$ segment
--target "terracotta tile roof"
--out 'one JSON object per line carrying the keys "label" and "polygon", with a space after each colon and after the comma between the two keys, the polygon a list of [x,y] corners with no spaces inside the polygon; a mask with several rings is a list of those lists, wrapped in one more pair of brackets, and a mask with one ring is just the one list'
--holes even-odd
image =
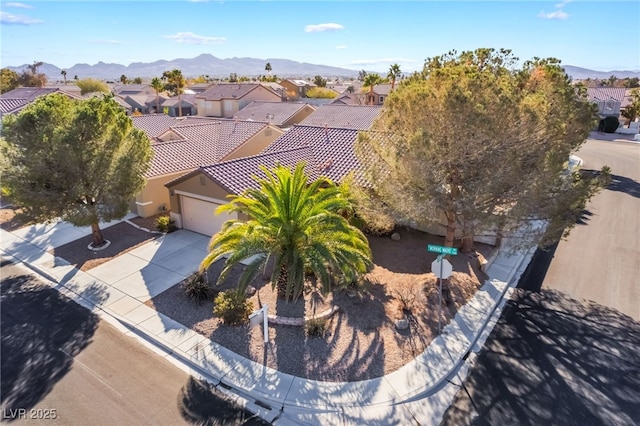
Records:
{"label": "terracotta tile roof", "polygon": [[[254,156],[241,158],[215,164],[208,166],[201,167],[197,170],[203,173],[220,185],[230,193],[239,194],[249,188],[258,188],[258,183],[252,178],[255,176],[262,178],[266,177],[264,173],[260,168],[261,165],[265,166],[270,169],[274,167],[278,164],[292,168],[300,162],[307,162],[306,172],[310,179],[314,180],[318,178],[317,168],[314,165],[309,148],[303,147],[291,149],[291,150],[268,153],[264,153]],[[196,172],[194,172],[188,175],[192,175]]]}
{"label": "terracotta tile roof", "polygon": [[[196,95],[196,98],[211,101],[218,101],[224,99],[239,99],[243,97],[260,86],[259,84],[224,83],[220,83],[208,89],[200,94]],[[264,89],[271,90],[268,87]]]}
{"label": "terracotta tile roof", "polygon": [[31,102],[30,100],[21,98],[0,98],[0,113],[5,114],[17,113],[25,106]]}
{"label": "terracotta tile roof", "polygon": [[353,170],[357,173],[356,180],[362,180],[358,172],[362,166],[354,153],[354,145],[357,139],[359,131],[355,129],[333,128],[326,128],[311,126],[296,125],[269,145],[263,152],[268,153],[282,151],[302,147],[308,147],[311,151],[314,164],[318,167],[318,173],[331,179],[338,183]]}
{"label": "terracotta tile roof", "polygon": [[315,126],[362,130],[366,130],[370,128],[373,122],[381,112],[381,106],[362,106],[331,104],[326,104],[320,106],[299,124],[309,126]]}
{"label": "terracotta tile roof", "polygon": [[145,131],[150,138],[156,137],[168,130],[171,126],[176,124],[177,122],[176,118],[163,114],[148,114],[150,115],[132,116],[131,118],[135,126]]}
{"label": "terracotta tile roof", "polygon": [[145,176],[148,178],[196,168],[202,165],[210,165],[218,162],[243,144],[250,138],[269,125],[265,123],[228,120],[213,120],[187,120],[183,123],[175,125],[168,130],[177,136],[178,140],[162,141],[158,139],[151,144],[154,154],[151,167]]}
{"label": "terracotta tile roof", "polygon": [[289,120],[294,115],[306,107],[309,108],[314,108],[302,103],[274,102],[260,101],[254,101],[249,104],[237,112],[234,117],[241,120],[249,120],[269,122],[276,125],[281,126]]}
{"label": "terracotta tile roof", "polygon": [[625,98],[626,90],[625,88],[611,88],[603,87],[601,88],[587,88],[587,95],[590,100],[595,100],[604,101],[612,99],[616,101],[622,102]]}

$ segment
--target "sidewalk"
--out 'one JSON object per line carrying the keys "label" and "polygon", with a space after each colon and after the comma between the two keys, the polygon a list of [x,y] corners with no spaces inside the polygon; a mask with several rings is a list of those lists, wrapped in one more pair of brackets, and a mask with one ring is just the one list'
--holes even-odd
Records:
{"label": "sidewalk", "polygon": [[498,318],[508,290],[516,284],[532,256],[534,248],[522,253],[508,254],[509,242],[505,242],[486,270],[490,278],[421,355],[400,369],[385,376],[369,380],[341,383],[316,381],[288,375],[241,357],[144,304],[147,300],[178,283],[196,269],[206,253],[209,237],[183,230],[162,236],[87,272],[81,271],[46,251],[86,235],[88,231],[62,223],[52,225],[36,225],[11,232],[0,230],[0,250],[3,256],[17,260],[48,280],[54,288],[146,344],[196,377],[204,378],[274,425],[367,424],[438,424],[458,388],[448,382],[459,373],[466,374],[470,361],[478,351]]}

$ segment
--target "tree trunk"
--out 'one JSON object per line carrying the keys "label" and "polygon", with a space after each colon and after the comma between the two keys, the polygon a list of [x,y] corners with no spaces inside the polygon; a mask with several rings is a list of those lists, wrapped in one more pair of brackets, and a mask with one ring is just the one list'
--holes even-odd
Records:
{"label": "tree trunk", "polygon": [[374,101],[373,86],[371,86],[369,94],[370,101],[370,105],[374,105]]}
{"label": "tree trunk", "polygon": [[462,242],[462,251],[466,253],[472,252],[474,248],[474,234],[475,234],[473,225],[465,221],[464,226],[464,230]]}
{"label": "tree trunk", "polygon": [[104,240],[102,232],[99,226],[99,223],[93,223],[91,224],[92,236],[93,240],[92,244],[94,248],[102,246],[104,244]]}
{"label": "tree trunk", "polygon": [[157,113],[161,112],[159,110],[159,96],[160,95],[156,94],[156,113]]}
{"label": "tree trunk", "polygon": [[180,94],[178,98],[179,100],[179,116],[182,117],[182,97]]}
{"label": "tree trunk", "polygon": [[453,247],[455,236],[456,223],[455,219],[455,215],[448,213],[446,214],[447,220],[446,230],[445,243],[445,247]]}
{"label": "tree trunk", "polygon": [[276,286],[277,286],[277,293],[278,297],[283,299],[287,299],[286,286],[287,288],[288,273],[286,265],[283,264],[281,267]]}

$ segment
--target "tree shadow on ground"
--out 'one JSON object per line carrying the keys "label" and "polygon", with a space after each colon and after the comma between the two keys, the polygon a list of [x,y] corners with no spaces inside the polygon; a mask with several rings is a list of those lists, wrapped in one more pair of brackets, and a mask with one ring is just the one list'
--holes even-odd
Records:
{"label": "tree shadow on ground", "polygon": [[462,390],[457,393],[454,403],[446,413],[442,425],[487,424],[637,425],[640,417],[640,323],[612,309],[587,301],[577,301],[556,290],[530,292],[517,289],[516,301],[510,301],[484,347],[465,384],[468,394]]}
{"label": "tree shadow on ground", "polygon": [[584,209],[585,210],[582,210],[580,214],[576,220],[576,224],[581,225],[585,225],[589,224],[587,223],[594,214],[588,210]]}
{"label": "tree shadow on ground", "polygon": [[612,191],[621,192],[629,195],[636,198],[640,198],[640,183],[630,178],[622,176],[616,175],[612,175],[611,178],[612,178],[611,182],[608,186],[607,189]]}
{"label": "tree shadow on ground", "polygon": [[192,424],[211,426],[264,426],[269,424],[247,410],[242,408],[233,398],[217,389],[207,382],[203,380],[195,379],[192,375],[182,388],[178,397],[178,407],[183,418],[188,422]]}
{"label": "tree shadow on ground", "polygon": [[71,301],[61,294],[26,275],[3,277],[1,289],[1,370],[2,406],[4,410],[29,409],[42,400],[72,367],[74,357],[90,344],[99,322],[99,318],[88,310]]}

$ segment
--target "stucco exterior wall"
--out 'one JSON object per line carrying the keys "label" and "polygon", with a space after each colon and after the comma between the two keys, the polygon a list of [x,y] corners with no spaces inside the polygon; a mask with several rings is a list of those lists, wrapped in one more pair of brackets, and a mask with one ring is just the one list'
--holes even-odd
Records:
{"label": "stucco exterior wall", "polygon": [[197,116],[218,117],[222,117],[221,105],[221,101],[207,101],[204,99],[196,99],[197,107]]}
{"label": "stucco exterior wall", "polygon": [[133,212],[144,218],[149,217],[170,209],[170,204],[169,191],[164,185],[168,182],[179,177],[189,171],[182,171],[173,174],[161,176],[156,178],[148,179],[145,186],[139,195],[135,198]]}
{"label": "stucco exterior wall", "polygon": [[169,188],[167,188],[171,212],[177,214],[181,214],[181,209],[179,203],[179,196],[176,191],[191,193],[211,198],[222,201],[227,201],[226,197],[230,193],[221,187],[204,175],[199,173],[179,183],[173,185]]}

